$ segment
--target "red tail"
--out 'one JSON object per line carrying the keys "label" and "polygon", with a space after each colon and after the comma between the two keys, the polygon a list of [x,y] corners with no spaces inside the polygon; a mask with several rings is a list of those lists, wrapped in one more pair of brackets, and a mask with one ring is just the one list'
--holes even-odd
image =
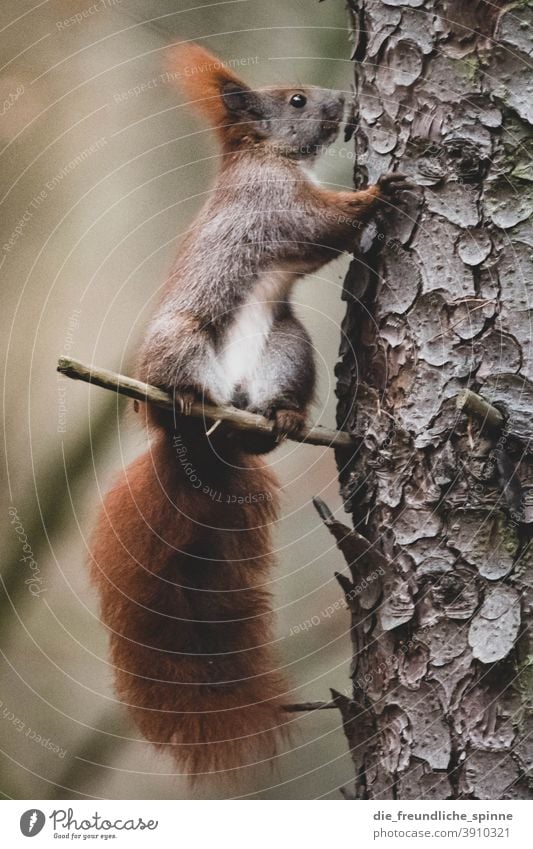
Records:
{"label": "red tail", "polygon": [[270,526],[277,514],[276,482],[259,457],[232,458],[246,466],[238,468],[209,450],[207,440],[193,429],[186,438],[160,433],[153,447],[130,466],[106,497],[92,545],[91,571],[101,597],[102,619],[109,630],[117,691],[144,737],[171,752],[185,772],[197,774],[230,769],[274,756],[279,728],[283,722],[279,699],[284,687],[271,652],[271,609],[268,582],[271,563]]}

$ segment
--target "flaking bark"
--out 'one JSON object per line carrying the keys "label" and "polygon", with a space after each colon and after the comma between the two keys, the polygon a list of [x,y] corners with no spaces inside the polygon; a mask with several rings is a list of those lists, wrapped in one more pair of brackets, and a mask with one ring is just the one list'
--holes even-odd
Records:
{"label": "flaking bark", "polygon": [[[533,797],[531,737],[533,554],[529,541],[533,518],[533,363],[530,312],[532,236],[527,219],[533,208],[531,153],[533,119],[529,62],[533,17],[531,5],[439,0],[351,0],[357,111],[352,120],[357,157],[356,186],[398,166],[422,188],[411,194],[403,208],[361,235],[360,253],[351,266],[343,288],[347,305],[338,368],[338,427],[354,434],[359,444],[355,454],[337,453],[343,497],[358,535],[330,519],[329,525],[351,569],[341,582],[353,620],[353,699],[337,696],[356,770],[355,798],[509,799]],[[457,407],[457,394],[468,387],[503,413],[503,427],[486,427]],[[364,552],[361,537],[372,544]]]}

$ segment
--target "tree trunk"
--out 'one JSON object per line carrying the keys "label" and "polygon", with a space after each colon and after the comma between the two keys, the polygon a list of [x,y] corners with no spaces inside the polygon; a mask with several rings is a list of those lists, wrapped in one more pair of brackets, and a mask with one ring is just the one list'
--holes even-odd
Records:
{"label": "tree trunk", "polygon": [[[531,730],[533,551],[528,542],[533,520],[532,410],[533,400],[530,309],[532,236],[526,219],[533,209],[531,154],[533,104],[528,66],[533,18],[530,5],[450,0],[351,0],[357,113],[352,117],[357,158],[356,183],[371,182],[398,164],[420,187],[401,208],[362,233],[360,251],[345,280],[346,311],[338,369],[338,425],[359,438],[355,456],[337,453],[345,509],[353,516],[355,533],[336,522],[321,502],[317,505],[348,561],[352,577],[339,576],[353,618],[353,697],[337,696],[356,770],[355,797],[371,799],[508,799],[533,797]],[[464,409],[458,409],[457,398],[466,386],[492,404],[477,410],[471,395]]]}

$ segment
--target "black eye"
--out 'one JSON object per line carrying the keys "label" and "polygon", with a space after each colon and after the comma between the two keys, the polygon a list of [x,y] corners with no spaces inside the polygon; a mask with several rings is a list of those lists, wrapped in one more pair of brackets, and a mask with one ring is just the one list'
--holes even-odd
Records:
{"label": "black eye", "polygon": [[302,108],[307,104],[307,99],[304,95],[300,94],[296,94],[291,97],[290,101],[290,105],[296,108]]}

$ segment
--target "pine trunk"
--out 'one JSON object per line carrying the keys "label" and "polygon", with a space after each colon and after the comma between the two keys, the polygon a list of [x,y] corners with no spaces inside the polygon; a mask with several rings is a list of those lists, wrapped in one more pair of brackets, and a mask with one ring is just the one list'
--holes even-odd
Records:
{"label": "pine trunk", "polygon": [[[531,53],[533,17],[531,5],[437,0],[351,0],[357,112],[352,119],[357,159],[356,184],[373,183],[380,174],[399,166],[422,188],[410,194],[404,206],[362,233],[360,251],[345,280],[346,311],[338,370],[338,426],[357,435],[356,455],[337,454],[345,509],[352,515],[355,531],[348,530],[317,505],[347,559],[351,576],[339,576],[353,618],[353,697],[337,696],[356,770],[355,797],[370,799],[532,799],[532,657],[533,551],[529,541],[533,518],[533,462],[532,455],[533,366],[530,309],[532,236],[528,218],[533,209],[531,156],[533,105],[527,55]],[[467,388],[488,401],[460,394]]]}

